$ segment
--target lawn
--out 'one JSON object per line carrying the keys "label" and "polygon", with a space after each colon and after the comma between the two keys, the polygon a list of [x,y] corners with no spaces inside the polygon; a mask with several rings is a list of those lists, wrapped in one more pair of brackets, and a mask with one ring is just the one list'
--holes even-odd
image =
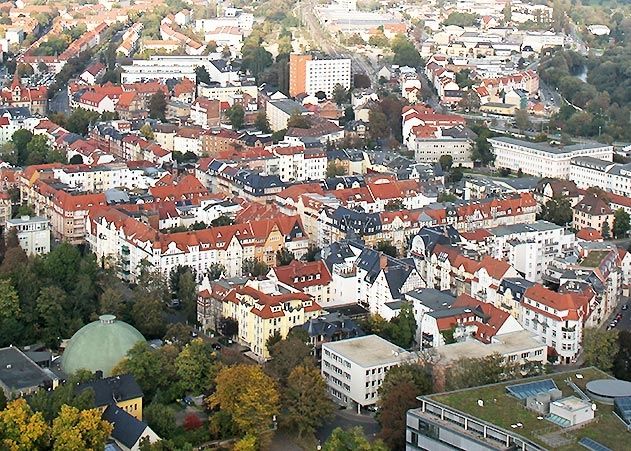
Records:
{"label": "lawn", "polygon": [[[505,388],[507,384],[497,384],[483,387],[431,396],[430,398],[442,403],[511,431],[511,425],[521,422],[524,426],[515,432],[545,447],[550,448],[538,437],[542,433],[547,433],[563,430],[558,426],[545,420],[538,420],[536,413],[528,410],[523,406],[522,402],[508,395]],[[571,445],[555,448],[562,451],[574,450],[581,447],[576,442],[583,437],[588,437],[614,450],[628,450],[630,436],[619,419],[612,414],[612,407],[598,403],[598,409],[596,415],[597,421],[589,424],[582,428],[565,433],[567,437],[574,441]],[[518,383],[548,378],[553,379],[565,397],[575,393],[564,381],[569,378],[584,391],[586,383],[592,380],[610,377],[593,367],[576,371],[555,374],[519,381]],[[478,407],[478,400],[484,400],[484,407]],[[574,376],[579,373],[583,375],[583,379],[579,379]]]}

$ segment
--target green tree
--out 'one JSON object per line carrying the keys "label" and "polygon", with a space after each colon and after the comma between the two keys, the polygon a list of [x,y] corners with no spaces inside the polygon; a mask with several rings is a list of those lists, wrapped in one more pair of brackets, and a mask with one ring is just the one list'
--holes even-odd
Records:
{"label": "green tree", "polygon": [[290,116],[287,123],[287,128],[297,128],[308,129],[311,127],[311,123],[308,117],[304,115],[297,111],[294,111]]}
{"label": "green tree", "polygon": [[183,388],[190,393],[198,394],[206,391],[212,388],[217,371],[217,366],[215,360],[215,355],[209,343],[205,342],[201,339],[195,339],[184,347],[176,359],[175,363],[177,374],[181,381]]}
{"label": "green tree", "polygon": [[623,238],[627,236],[631,227],[630,217],[628,213],[624,210],[620,208],[615,211],[614,215],[613,230],[613,234],[615,238]]}
{"label": "green tree", "polygon": [[262,46],[258,45],[252,47],[244,45],[242,48],[242,66],[244,70],[248,70],[251,74],[254,77],[258,80],[262,73],[273,64],[273,59],[271,53],[264,49]]}
{"label": "green tree", "polygon": [[214,263],[209,266],[209,268],[207,272],[209,279],[212,281],[220,279],[226,274],[226,269],[224,265],[218,263]]}
{"label": "green tree", "polygon": [[146,406],[143,413],[146,421],[151,428],[162,438],[170,438],[174,435],[176,428],[176,423],[175,412],[171,407],[158,403],[154,402]]}
{"label": "green tree", "polygon": [[558,225],[565,226],[571,223],[573,219],[573,213],[571,205],[568,199],[560,197],[556,197],[551,199],[541,206],[541,210],[538,218]]}
{"label": "green tree", "polygon": [[284,405],[286,412],[284,418],[288,425],[297,430],[301,438],[304,434],[312,435],[334,411],[334,406],[327,394],[326,384],[320,373],[319,369],[311,365],[301,365],[294,368],[289,375],[285,392],[285,400]]}
{"label": "green tree", "polygon": [[266,114],[264,110],[262,110],[257,113],[254,124],[257,129],[264,133],[270,133],[271,131],[270,125]]}
{"label": "green tree", "polygon": [[274,343],[275,340],[270,341],[268,348],[270,356],[270,360],[266,364],[266,371],[284,385],[292,370],[296,367],[303,364],[311,359],[311,346],[306,343],[305,337],[295,332],[291,332],[287,337]]}
{"label": "green tree", "polygon": [[152,119],[156,119],[162,121],[166,120],[165,116],[167,103],[166,98],[163,91],[159,90],[154,94],[150,97],[149,104],[149,115]]}
{"label": "green tree", "polygon": [[465,13],[457,12],[452,12],[443,23],[445,25],[455,25],[463,27],[471,26],[475,25],[478,19],[478,15],[476,14]]}
{"label": "green tree", "polygon": [[631,381],[631,331],[621,330],[618,334],[618,344],[619,350],[614,360],[613,373],[616,378],[628,381]]}
{"label": "green tree", "polygon": [[0,412],[0,444],[3,449],[21,451],[43,449],[47,449],[50,437],[50,429],[40,412],[34,414],[24,398],[19,398],[8,403],[7,407]]}
{"label": "green tree", "polygon": [[408,303],[405,303],[401,306],[399,314],[390,321],[389,333],[391,342],[399,346],[407,349],[411,348],[414,343],[416,331],[416,323],[413,312],[412,306]]}
{"label": "green tree", "polygon": [[453,164],[453,158],[451,155],[445,154],[446,155],[441,155],[439,159],[439,163],[442,169],[447,172],[450,170]]}
{"label": "green tree", "polygon": [[254,258],[248,258],[243,260],[242,265],[242,274],[246,276],[257,277],[265,275],[269,272],[269,267],[266,263],[262,262],[257,259],[253,257]]}
{"label": "green tree", "polygon": [[346,172],[343,166],[341,165],[336,164],[336,163],[332,161],[328,163],[327,168],[326,174],[327,178],[337,177],[338,176],[342,176],[346,174]]}
{"label": "green tree", "polygon": [[393,63],[402,66],[408,66],[416,68],[422,64],[422,60],[418,51],[412,42],[410,42],[406,36],[400,34],[395,36],[391,45],[392,51],[394,52]]}
{"label": "green tree", "polygon": [[515,124],[520,131],[522,131],[530,129],[531,125],[530,117],[526,109],[521,108],[516,110],[514,114],[514,118]]}
{"label": "green tree", "polygon": [[277,252],[276,256],[277,266],[285,266],[290,264],[295,258],[294,254],[286,248],[284,247],[277,251]]}
{"label": "green tree", "polygon": [[[23,313],[20,306],[20,300],[17,292],[9,280],[0,280],[0,330],[3,332],[0,335],[0,346],[7,346],[17,344],[22,334],[22,328],[21,324],[23,317]],[[13,252],[12,248],[9,252]]]}
{"label": "green tree", "polygon": [[594,366],[604,371],[609,372],[613,368],[616,357],[620,349],[617,330],[605,330],[593,328],[588,328],[584,330],[583,351],[586,366]]}
{"label": "green tree", "polygon": [[611,238],[611,231],[610,226],[608,221],[604,221],[603,223],[601,232],[604,239],[608,239]]}
{"label": "green tree", "polygon": [[28,397],[28,402],[33,411],[42,413],[46,421],[50,423],[59,416],[62,406],[70,406],[82,410],[86,410],[94,407],[94,391],[91,389],[82,390],[81,392],[76,391],[77,385],[94,379],[94,374],[87,370],[79,370],[71,375],[65,383],[61,384],[51,391],[41,389]]}
{"label": "green tree", "polygon": [[113,428],[111,423],[101,419],[101,411],[97,409],[90,409],[81,411],[74,407],[63,405],[59,415],[53,422],[51,432],[53,447],[53,451],[70,451],[93,450],[103,449],[106,441]]}
{"label": "green tree", "polygon": [[245,112],[243,108],[240,104],[236,103],[229,107],[225,112],[227,118],[230,124],[234,130],[239,130],[243,127],[244,123]]}
{"label": "green tree", "polygon": [[210,76],[204,66],[199,66],[195,68],[195,71],[197,84],[202,83],[208,85],[211,83]]}
{"label": "green tree", "polygon": [[76,108],[68,117],[64,125],[68,131],[82,135],[86,135],[91,124],[99,120],[100,116],[98,112],[86,110],[82,108]]}
{"label": "green tree", "polygon": [[251,433],[258,438],[272,427],[273,418],[280,412],[280,396],[275,381],[265,374],[259,366],[242,364],[221,369],[216,379],[216,390],[206,401],[212,409],[218,407],[231,415],[240,431],[244,433]]}
{"label": "green tree", "polygon": [[375,140],[388,138],[390,134],[388,123],[386,116],[382,110],[378,107],[374,107],[369,110],[369,134],[371,139]]}
{"label": "green tree", "polygon": [[323,451],[388,451],[388,447],[380,440],[373,441],[371,444],[365,436],[363,430],[360,426],[356,426],[356,427],[345,429],[339,427],[334,430],[322,447]]}
{"label": "green tree", "polygon": [[189,267],[187,267],[185,272],[180,277],[178,286],[177,295],[180,300],[187,319],[190,323],[195,323],[197,314],[197,285],[195,281],[195,277]]}
{"label": "green tree", "polygon": [[55,286],[42,288],[37,299],[37,305],[36,309],[38,316],[38,322],[41,326],[41,335],[42,339],[46,345],[55,348],[58,346],[60,339],[64,337],[66,332],[66,327],[64,310],[62,306],[67,303],[67,297],[66,292]]}
{"label": "green tree", "polygon": [[462,358],[457,361],[450,367],[445,376],[447,390],[454,390],[491,384],[514,379],[518,376],[518,364],[506,362],[504,357],[497,353],[481,358]]}
{"label": "green tree", "polygon": [[398,255],[398,249],[393,245],[391,241],[379,241],[376,246],[376,250],[385,254],[392,257],[397,257]]}
{"label": "green tree", "polygon": [[393,450],[405,448],[406,411],[418,406],[417,396],[432,394],[433,383],[431,370],[424,365],[413,363],[391,368],[386,374],[379,390],[379,399],[378,403],[379,409],[377,417],[381,427],[379,437]]}
{"label": "green tree", "polygon": [[143,137],[144,137],[149,140],[154,140],[155,136],[154,132],[150,124],[146,123],[139,130]]}
{"label": "green tree", "polygon": [[98,310],[100,314],[112,314],[120,318],[126,317],[126,307],[123,295],[120,289],[114,286],[106,286],[99,297],[99,308]]}
{"label": "green tree", "polygon": [[340,106],[344,103],[348,102],[349,95],[349,91],[345,89],[342,85],[338,84],[336,84],[333,89],[332,96],[333,100],[335,101],[338,106]]}
{"label": "green tree", "polygon": [[16,160],[17,164],[21,166],[25,164],[28,156],[27,146],[29,142],[33,139],[33,133],[28,130],[24,129],[20,129],[12,134],[11,141],[15,149],[16,156]]}
{"label": "green tree", "polygon": [[308,246],[308,249],[303,257],[307,262],[311,262],[315,261],[317,256],[321,251],[321,249],[317,246],[312,243]]}

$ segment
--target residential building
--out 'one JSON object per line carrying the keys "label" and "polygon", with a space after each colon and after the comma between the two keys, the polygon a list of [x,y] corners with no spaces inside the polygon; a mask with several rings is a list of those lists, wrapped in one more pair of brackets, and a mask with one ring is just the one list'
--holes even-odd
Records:
{"label": "residential building", "polygon": [[3,88],[0,92],[0,104],[12,107],[22,107],[26,108],[34,115],[46,116],[48,108],[48,90],[46,86],[30,87],[26,87],[22,85],[21,79],[17,71],[10,86]]}
{"label": "residential building", "polygon": [[431,126],[419,127],[414,127],[414,139],[408,143],[408,149],[414,151],[415,160],[420,163],[433,163],[438,162],[441,156],[448,155],[452,157],[453,167],[473,167],[472,153],[473,145],[473,141],[476,136],[470,129],[461,125],[448,128],[440,128]]}
{"label": "residential building", "polygon": [[330,291],[331,275],[327,267],[322,260],[318,260],[311,262],[303,262],[299,260],[294,260],[288,265],[275,267],[271,269],[267,277],[272,280],[277,280],[300,291],[311,295],[316,302],[324,308],[328,307]]}
{"label": "residential building", "polygon": [[356,321],[337,311],[335,311],[311,319],[300,327],[303,330],[308,334],[310,342],[313,347],[313,352],[318,361],[321,361],[322,349],[322,344],[356,337],[365,335],[363,331]]}
{"label": "residential building", "polygon": [[583,291],[577,292],[555,292],[538,283],[526,289],[521,305],[522,311],[522,324],[525,329],[534,333],[542,339],[548,347],[549,354],[556,357],[558,363],[567,364],[575,362],[582,349],[583,329],[590,313],[590,302],[594,295],[594,291],[589,287],[585,287]]}
{"label": "residential building", "polygon": [[299,103],[289,99],[279,99],[281,100],[268,101],[266,104],[265,111],[272,131],[277,131],[287,129],[288,121],[292,114],[304,114],[308,111]]}
{"label": "residential building", "polygon": [[309,95],[314,95],[319,92],[323,92],[330,98],[336,85],[339,85],[348,90],[351,86],[351,59],[315,59],[310,55],[306,55],[290,54],[290,96],[294,97],[300,94],[305,93]]}
{"label": "residential building", "polygon": [[124,374],[122,375],[100,378],[79,384],[75,389],[76,393],[79,394],[87,390],[91,390],[94,394],[94,400],[93,407],[98,409],[104,412],[110,405],[114,405],[126,412],[138,420],[142,420],[143,404],[143,393],[132,374]]}
{"label": "residential building", "polygon": [[257,359],[264,361],[269,358],[269,352],[266,344],[268,339],[277,333],[284,339],[292,328],[299,326],[320,315],[322,309],[318,303],[309,295],[277,281],[266,279],[264,280],[251,280],[240,286],[223,291],[219,294],[205,281],[201,284],[202,289],[199,294],[198,309],[206,313],[206,317],[199,319],[209,327],[214,323],[213,315],[218,315],[223,318],[231,318],[237,321],[239,325],[238,339],[240,343],[248,346]]}
{"label": "residential building", "polygon": [[571,162],[573,158],[588,156],[609,161],[613,160],[613,147],[596,143],[585,143],[566,146],[554,146],[544,143],[536,143],[505,137],[498,137],[489,139],[493,152],[496,156],[495,166],[499,168],[506,168],[516,172],[520,170],[524,173],[542,177],[566,179],[570,178]]}
{"label": "residential building", "polygon": [[12,202],[11,197],[8,192],[0,192],[0,227],[4,228],[9,220],[12,218]]}
{"label": "residential building", "polygon": [[329,393],[341,404],[357,409],[358,414],[364,408],[375,405],[379,398],[379,389],[389,369],[414,360],[415,355],[399,347],[376,335],[368,335],[322,344],[322,353],[321,371],[327,385]]}
{"label": "residential building", "polygon": [[608,234],[611,235],[613,226],[614,212],[605,200],[595,194],[590,193],[584,196],[573,208],[573,227],[578,230],[585,228],[590,228],[602,232],[605,226],[608,230]]}
{"label": "residential building", "polygon": [[6,225],[7,234],[12,229],[16,230],[20,245],[27,255],[36,255],[47,254],[50,250],[50,222],[47,218],[41,217],[37,217],[21,216],[23,217],[7,220]]}
{"label": "residential building", "polygon": [[591,157],[579,157],[573,159],[571,163],[569,179],[575,183],[578,188],[585,189],[595,186],[620,196],[631,197],[631,164],[621,164],[612,162]]}
{"label": "residential building", "polygon": [[[110,436],[122,451],[138,451],[141,447],[141,443],[153,443],[160,441],[160,437],[143,421],[139,419],[113,404],[111,404],[105,410],[102,415],[102,419],[112,424],[113,429]],[[107,444],[104,451],[109,451]]]}

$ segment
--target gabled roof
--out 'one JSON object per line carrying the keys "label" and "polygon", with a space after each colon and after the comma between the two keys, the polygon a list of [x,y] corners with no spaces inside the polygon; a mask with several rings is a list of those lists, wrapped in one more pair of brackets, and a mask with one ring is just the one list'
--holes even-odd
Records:
{"label": "gabled roof", "polygon": [[111,436],[130,450],[131,450],[143,435],[148,427],[148,425],[142,421],[140,421],[120,408],[115,405],[109,405],[103,413],[101,418],[109,422],[113,425]]}
{"label": "gabled roof", "polygon": [[77,393],[81,393],[85,390],[90,389],[94,390],[94,406],[99,407],[143,397],[143,392],[131,374],[124,374],[124,375],[108,377],[87,382],[78,385],[76,389]]}
{"label": "gabled roof", "polygon": [[297,260],[293,260],[289,265],[276,267],[273,270],[279,281],[300,290],[303,290],[308,287],[321,285],[323,286],[328,285],[331,281],[331,275],[327,267],[322,260],[318,260],[311,262],[304,262]]}

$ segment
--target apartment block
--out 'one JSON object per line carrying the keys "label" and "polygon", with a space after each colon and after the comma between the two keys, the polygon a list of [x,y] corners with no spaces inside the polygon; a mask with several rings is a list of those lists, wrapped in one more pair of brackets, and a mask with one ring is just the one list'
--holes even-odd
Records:
{"label": "apartment block", "polygon": [[41,217],[37,217],[21,216],[23,217],[8,220],[6,224],[7,232],[15,228],[21,248],[29,255],[47,254],[50,250],[50,222],[47,218]]}

